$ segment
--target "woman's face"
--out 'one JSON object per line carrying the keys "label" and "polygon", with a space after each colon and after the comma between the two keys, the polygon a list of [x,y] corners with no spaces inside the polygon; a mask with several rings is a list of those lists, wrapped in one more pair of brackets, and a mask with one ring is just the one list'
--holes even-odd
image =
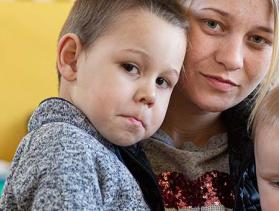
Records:
{"label": "woman's face", "polygon": [[263,79],[269,68],[272,52],[274,24],[274,19],[270,2],[265,0],[193,0],[190,9],[189,22],[190,20],[189,43],[185,63],[186,74],[181,78],[179,90],[182,90],[184,96],[200,109],[205,111],[220,112],[237,104],[249,95]]}

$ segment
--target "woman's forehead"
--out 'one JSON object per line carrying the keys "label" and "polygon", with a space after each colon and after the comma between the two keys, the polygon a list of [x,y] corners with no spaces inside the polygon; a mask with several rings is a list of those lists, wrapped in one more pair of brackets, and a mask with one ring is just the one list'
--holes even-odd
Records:
{"label": "woman's forehead", "polygon": [[273,32],[274,20],[272,5],[270,0],[193,0],[190,9],[194,13],[206,13],[219,15],[226,18],[230,21],[235,21],[236,24],[241,23],[263,26],[272,30]]}
{"label": "woman's forehead", "polygon": [[272,5],[271,0],[192,0],[191,2],[191,9],[197,10],[201,10],[205,8],[215,8],[226,11],[228,13],[232,13],[232,14],[241,12],[241,13],[245,12],[248,16],[249,15],[251,14],[249,12],[253,11],[255,18],[258,14],[256,13],[260,12],[271,15],[272,11]]}

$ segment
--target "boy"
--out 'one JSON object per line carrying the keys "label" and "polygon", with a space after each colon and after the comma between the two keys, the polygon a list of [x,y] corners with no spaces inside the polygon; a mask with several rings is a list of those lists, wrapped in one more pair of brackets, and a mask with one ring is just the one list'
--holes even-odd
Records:
{"label": "boy", "polygon": [[261,205],[262,210],[265,211],[278,210],[279,206],[279,87],[276,87],[268,93],[268,94],[261,103],[256,113],[254,122],[253,127],[253,132],[255,143],[255,152],[256,168],[257,180],[259,189]]}
{"label": "boy", "polygon": [[1,203],[1,208],[6,210],[139,210],[158,209],[159,206],[143,198],[139,185],[125,166],[128,161],[121,162],[122,158],[119,154],[120,146],[129,146],[152,135],[159,127],[163,120],[171,93],[178,79],[183,62],[186,48],[185,24],[186,22],[183,9],[176,1],[144,0],[112,0],[77,0],[72,9],[61,32],[58,47],[57,66],[59,74],[60,88],[59,92],[60,98],[51,98],[42,102],[29,121],[29,133],[25,136],[18,149],[14,159],[10,176],[8,177]]}

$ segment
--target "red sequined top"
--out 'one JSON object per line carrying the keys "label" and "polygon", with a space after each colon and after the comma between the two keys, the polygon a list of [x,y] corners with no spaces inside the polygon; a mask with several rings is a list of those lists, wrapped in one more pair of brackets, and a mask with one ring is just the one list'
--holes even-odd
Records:
{"label": "red sequined top", "polygon": [[227,149],[227,137],[225,133],[211,138],[206,146],[202,147],[198,147],[189,141],[185,145],[178,149],[172,145],[170,137],[162,131],[159,131],[152,139],[148,140],[144,143],[144,149],[154,171],[157,176],[159,185],[161,189],[165,206],[165,208],[181,209],[186,210],[195,210],[192,208],[204,208],[201,210],[225,210],[232,209],[234,205],[234,197],[233,188],[234,186],[229,174],[229,165]]}

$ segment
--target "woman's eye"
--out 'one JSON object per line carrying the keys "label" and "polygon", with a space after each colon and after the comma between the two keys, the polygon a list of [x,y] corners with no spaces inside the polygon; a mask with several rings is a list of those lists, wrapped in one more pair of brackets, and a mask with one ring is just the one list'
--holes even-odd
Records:
{"label": "woman's eye", "polygon": [[139,73],[139,68],[136,66],[132,64],[128,63],[125,63],[121,65],[126,71],[130,73],[137,74]]}
{"label": "woman's eye", "polygon": [[206,25],[207,26],[211,29],[216,30],[220,29],[221,28],[220,24],[216,21],[212,20],[204,20],[204,22]]}
{"label": "woman's eye", "polygon": [[264,47],[272,46],[272,41],[270,41],[270,40],[258,35],[253,35],[249,37],[248,40],[251,46],[255,48],[260,50],[266,48]]}
{"label": "woman's eye", "polygon": [[267,40],[260,36],[256,35],[255,35],[251,37],[250,40],[251,41],[257,44],[266,44],[267,42]]}
{"label": "woman's eye", "polygon": [[163,88],[167,88],[171,86],[169,84],[168,81],[161,77],[159,77],[156,79],[156,83],[159,87]]}

